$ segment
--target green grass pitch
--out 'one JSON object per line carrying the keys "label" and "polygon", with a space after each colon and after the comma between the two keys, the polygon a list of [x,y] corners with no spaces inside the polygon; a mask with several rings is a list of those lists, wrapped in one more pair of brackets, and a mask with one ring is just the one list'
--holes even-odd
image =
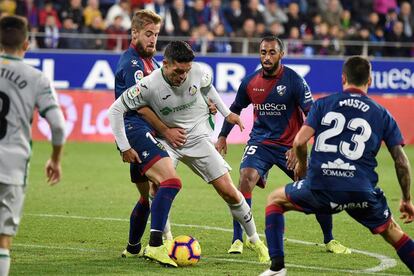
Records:
{"label": "green grass pitch", "polygon": [[[257,263],[255,254],[247,249],[242,255],[226,255],[232,236],[231,232],[232,224],[230,213],[226,205],[213,189],[182,164],[177,170],[183,181],[183,188],[174,202],[171,213],[173,235],[183,234],[192,235],[198,239],[202,248],[202,259],[196,266],[176,269],[166,268],[141,258],[121,259],[120,254],[127,242],[130,212],[138,197],[135,186],[129,182],[129,166],[122,162],[113,144],[78,143],[68,143],[65,149],[63,164],[63,181],[53,188],[45,184],[44,164],[50,152],[50,144],[36,142],[34,148],[24,213],[18,235],[13,242],[11,275],[60,275],[64,274],[103,275],[257,275],[268,267]],[[285,244],[286,261],[289,275],[369,275],[369,268],[381,268],[381,263],[393,267],[374,273],[380,275],[400,275],[409,273],[392,248],[384,242],[380,236],[371,235],[369,231],[354,221],[345,212],[334,216],[334,236],[344,244],[364,252],[341,256],[326,253],[323,248],[314,244],[323,242],[321,231],[313,215],[308,216],[295,212],[286,214],[286,236],[289,240]],[[400,193],[392,161],[386,149],[382,148],[378,157],[380,185],[384,190],[395,217],[399,220],[398,206]],[[264,209],[266,196],[273,189],[290,181],[279,169],[274,168],[269,176],[267,189],[254,189],[253,210],[259,234],[264,234]],[[234,182],[238,183],[238,165],[243,149],[242,145],[231,146],[226,158],[233,168],[232,175]],[[407,233],[414,237],[414,225],[401,225]],[[414,164],[414,147],[405,147],[410,160]],[[143,239],[144,246],[148,241],[148,227]],[[309,242],[305,244],[294,242],[295,240]]]}

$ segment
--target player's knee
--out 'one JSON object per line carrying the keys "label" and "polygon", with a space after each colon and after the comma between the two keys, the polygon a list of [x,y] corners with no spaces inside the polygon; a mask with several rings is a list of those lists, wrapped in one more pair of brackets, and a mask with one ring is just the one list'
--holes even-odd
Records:
{"label": "player's knee", "polygon": [[241,179],[239,185],[239,190],[243,193],[251,193],[253,189],[253,188],[250,181],[248,181]]}
{"label": "player's knee", "polygon": [[285,194],[284,187],[282,187],[277,189],[267,196],[267,205],[277,205],[282,207],[285,206],[288,201]]}
{"label": "player's knee", "polygon": [[257,182],[259,177],[257,171],[253,169],[242,169],[240,172],[240,178],[239,187],[241,192],[247,193],[252,191]]}
{"label": "player's knee", "polygon": [[399,226],[392,218],[390,222],[387,226],[384,231],[379,234],[386,240],[386,241],[392,245],[395,245],[401,238],[404,234],[404,233],[400,226]]}
{"label": "player's knee", "polygon": [[138,190],[141,196],[141,197],[148,198],[150,190],[150,186],[154,185],[153,183],[149,184],[148,181],[144,181],[146,182],[137,182],[135,183]]}
{"label": "player's knee", "polygon": [[163,182],[169,179],[179,178],[175,170],[167,167],[165,170],[159,170],[154,173],[153,172],[150,176],[151,181],[155,183],[158,186]]}
{"label": "player's knee", "polygon": [[387,227],[386,227],[384,232],[380,234],[390,235],[394,235],[398,233],[398,232],[402,232],[402,230],[400,226],[392,219],[391,220]]}

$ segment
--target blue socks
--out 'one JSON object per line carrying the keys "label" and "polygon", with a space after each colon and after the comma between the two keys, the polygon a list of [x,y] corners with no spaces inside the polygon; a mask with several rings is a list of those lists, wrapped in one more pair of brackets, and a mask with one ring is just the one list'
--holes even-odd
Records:
{"label": "blue socks", "polygon": [[409,268],[412,273],[414,273],[414,242],[410,237],[405,234],[404,234],[402,238],[393,246],[396,250],[398,255],[405,265]]}
{"label": "blue socks", "polygon": [[332,230],[333,226],[332,219],[332,215],[330,214],[315,214],[315,216],[322,230],[324,238],[324,243],[326,244],[330,242],[330,241],[334,239],[333,237]]}
{"label": "blue socks", "polygon": [[[159,245],[158,231],[162,237],[162,232],[165,226],[172,203],[175,197],[181,188],[181,183],[180,179],[175,178],[171,178],[164,181],[160,183],[160,186],[156,194],[152,203],[151,210],[151,227],[150,242],[150,246],[158,246],[162,244],[162,239]],[[154,240],[158,244],[151,244]],[[156,239],[151,238],[155,235],[157,235]]]}
{"label": "blue socks", "polygon": [[139,243],[143,234],[145,230],[148,219],[150,212],[149,204],[148,199],[141,197],[139,201],[136,204],[131,214],[130,219],[129,240],[129,244],[131,245],[135,245]]}
{"label": "blue socks", "polygon": [[265,219],[266,227],[265,231],[267,243],[269,251],[269,255],[272,259],[275,257],[284,257],[284,249],[283,238],[285,225],[284,220],[284,214],[283,216],[284,211],[282,207],[275,205],[268,205],[266,208],[266,215]]}

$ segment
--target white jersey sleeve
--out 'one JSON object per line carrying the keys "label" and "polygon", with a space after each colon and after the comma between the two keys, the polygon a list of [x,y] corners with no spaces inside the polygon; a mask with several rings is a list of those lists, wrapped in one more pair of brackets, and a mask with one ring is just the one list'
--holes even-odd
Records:
{"label": "white jersey sleeve", "polygon": [[130,110],[136,110],[144,106],[148,106],[149,104],[150,99],[152,95],[150,92],[148,77],[144,78],[138,83],[124,91],[120,98],[122,99],[122,103]]}
{"label": "white jersey sleeve", "polygon": [[213,80],[212,75],[206,72],[202,72],[201,83],[201,89],[200,89],[203,94],[203,97],[207,99],[207,103],[209,98],[212,102],[216,104],[218,111],[222,114],[225,119],[231,112],[227,106],[224,103],[212,83]]}
{"label": "white jersey sleeve", "polygon": [[51,128],[52,138],[52,145],[63,145],[65,141],[65,135],[64,131],[65,127],[65,122],[64,117],[58,103],[57,96],[56,92],[53,86],[51,86],[50,82],[45,75],[41,75],[41,77],[39,78],[37,86],[38,92],[35,98],[35,104],[38,110],[40,115],[46,119],[49,124]]}
{"label": "white jersey sleeve", "polygon": [[45,118],[50,126],[52,136],[51,139],[52,145],[63,145],[65,141],[65,120],[62,112],[60,108],[54,108],[45,113]]}
{"label": "white jersey sleeve", "polygon": [[59,108],[59,106],[55,89],[50,85],[50,81],[43,75],[41,75],[41,76],[38,80],[37,86],[38,92],[35,99],[36,103],[35,103],[40,115],[45,118],[46,113],[51,109]]}
{"label": "white jersey sleeve", "polygon": [[108,120],[109,118],[111,128],[117,144],[121,152],[123,152],[131,148],[126,135],[124,121],[124,113],[128,112],[128,108],[124,103],[121,95],[110,107],[108,111]]}
{"label": "white jersey sleeve", "polygon": [[151,97],[151,93],[149,91],[149,82],[147,77],[144,78],[138,83],[132,86],[122,93],[122,94],[111,106],[108,111],[108,118],[110,122],[111,127],[119,149],[123,152],[131,148],[126,135],[124,121],[123,117],[125,113],[129,110],[136,110],[144,106],[150,105],[146,99]]}

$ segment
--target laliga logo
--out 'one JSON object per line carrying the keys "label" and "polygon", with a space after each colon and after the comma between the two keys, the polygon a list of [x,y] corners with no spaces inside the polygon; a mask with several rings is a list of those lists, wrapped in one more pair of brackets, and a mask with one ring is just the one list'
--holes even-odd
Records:
{"label": "laliga logo", "polygon": [[[73,101],[72,97],[64,94],[58,94],[58,100],[61,108],[65,116],[64,116],[66,120],[65,137],[68,137],[71,133],[78,118],[76,107]],[[51,138],[51,133],[50,128],[46,120],[40,116],[39,117],[38,124],[38,128],[42,134],[50,140]]]}

